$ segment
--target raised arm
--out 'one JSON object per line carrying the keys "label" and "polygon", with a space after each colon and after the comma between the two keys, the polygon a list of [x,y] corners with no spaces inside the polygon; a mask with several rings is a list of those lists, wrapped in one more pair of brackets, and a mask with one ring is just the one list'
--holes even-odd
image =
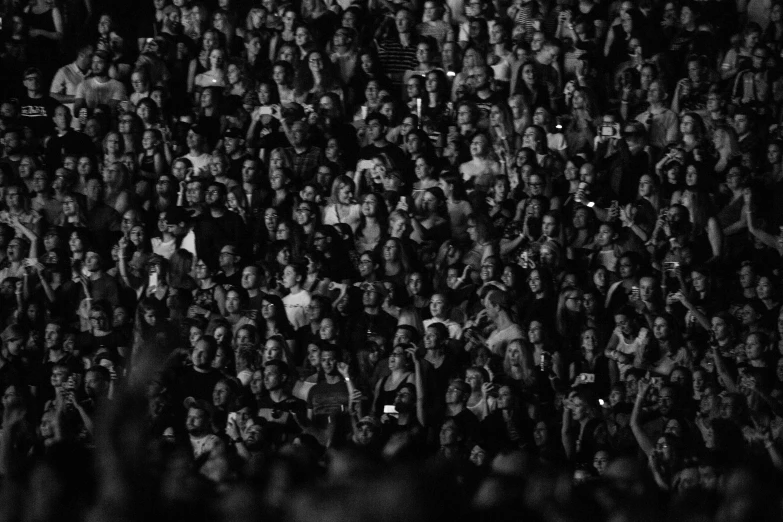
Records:
{"label": "raised arm", "polygon": [[654,449],[654,444],[642,428],[640,422],[641,410],[643,403],[651,384],[650,379],[641,379],[638,385],[638,391],[632,412],[630,422],[631,429],[637,442],[644,453],[649,457],[652,453]]}

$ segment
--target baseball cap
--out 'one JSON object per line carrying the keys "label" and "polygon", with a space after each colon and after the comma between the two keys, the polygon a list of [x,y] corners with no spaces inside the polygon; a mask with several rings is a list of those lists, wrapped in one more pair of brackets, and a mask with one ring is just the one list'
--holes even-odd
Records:
{"label": "baseball cap", "polygon": [[167,224],[190,223],[190,216],[188,212],[182,207],[173,207],[166,210],[166,220]]}
{"label": "baseball cap", "polygon": [[221,249],[220,253],[227,253],[235,256],[239,256],[239,254],[238,250],[236,246],[232,244],[228,244],[224,246]]}
{"label": "baseball cap", "polygon": [[212,405],[206,401],[201,399],[197,399],[191,396],[185,399],[183,403],[186,410],[191,408],[198,409],[205,411],[207,415],[211,417],[213,412]]}
{"label": "baseball cap", "polygon": [[465,394],[470,394],[471,390],[470,386],[462,379],[454,379],[448,386],[453,387]]}
{"label": "baseball cap", "polygon": [[239,129],[233,128],[229,128],[223,133],[223,137],[226,138],[241,138],[244,136],[243,135]]}
{"label": "baseball cap", "polygon": [[363,417],[357,422],[357,426],[360,426],[364,424],[373,426],[373,427],[377,429],[380,428],[380,422],[374,417],[370,415],[368,415]]}
{"label": "baseball cap", "polygon": [[378,293],[383,296],[386,296],[386,289],[382,283],[378,282],[366,282],[361,285],[361,289],[364,291],[373,291]]}

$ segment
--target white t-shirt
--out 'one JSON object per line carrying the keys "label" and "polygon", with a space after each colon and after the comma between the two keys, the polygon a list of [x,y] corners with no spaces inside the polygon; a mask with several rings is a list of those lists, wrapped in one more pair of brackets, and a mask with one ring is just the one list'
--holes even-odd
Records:
{"label": "white t-shirt", "polygon": [[442,323],[448,328],[449,334],[450,339],[460,339],[462,336],[462,327],[457,323],[453,321],[449,320],[443,321],[435,318],[431,318],[423,321],[423,325],[425,329],[431,325],[435,323]]}
{"label": "white t-shirt", "polygon": [[526,338],[525,333],[519,325],[511,323],[513,324],[502,330],[494,330],[487,340],[487,344],[491,352],[501,357],[505,357],[505,352],[508,344],[513,340]]}
{"label": "white t-shirt", "polygon": [[619,327],[616,327],[612,333],[618,337],[618,343],[616,350],[621,353],[633,356],[633,363],[629,364],[625,363],[618,363],[618,368],[620,372],[620,379],[624,380],[626,372],[634,366],[639,367],[641,366],[644,349],[649,339],[649,332],[647,328],[641,328],[639,332],[635,338],[630,340],[625,339],[621,332]]}
{"label": "white t-shirt", "polygon": [[169,259],[177,249],[176,243],[176,239],[172,239],[171,241],[165,242],[160,238],[156,237],[152,237],[151,241],[153,253],[162,257],[166,259]]}
{"label": "white t-shirt", "polygon": [[193,166],[193,171],[195,175],[201,177],[206,176],[209,172],[209,162],[211,158],[211,155],[204,153],[198,156],[194,156],[190,153],[182,156],[191,162]]}
{"label": "white t-shirt", "polygon": [[209,434],[205,436],[197,438],[191,436],[189,437],[194,456],[197,459],[202,456],[213,451],[220,443],[220,439],[214,434]]}
{"label": "white t-shirt", "polygon": [[[87,78],[90,73],[84,75],[74,62],[60,68],[55,75],[50,88],[50,93],[69,96],[75,96],[79,85]],[[66,105],[70,110],[73,116],[72,127],[76,128],[75,122],[78,122],[78,115],[73,114],[74,108],[74,103],[67,103]]]}
{"label": "white t-shirt", "polygon": [[308,322],[306,315],[306,307],[311,303],[311,296],[309,292],[305,290],[302,290],[295,294],[289,294],[282,298],[285,308],[286,314],[292,326],[296,330],[310,323]]}
{"label": "white t-shirt", "polygon": [[109,105],[111,101],[124,101],[128,99],[124,85],[120,82],[112,79],[102,82],[94,78],[88,78],[78,85],[75,95],[75,99],[84,99],[87,107],[93,109],[99,105],[104,104]]}

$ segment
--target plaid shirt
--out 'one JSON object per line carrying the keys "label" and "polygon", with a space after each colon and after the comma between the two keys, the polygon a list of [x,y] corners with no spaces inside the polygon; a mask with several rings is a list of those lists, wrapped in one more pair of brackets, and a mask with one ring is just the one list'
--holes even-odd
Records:
{"label": "plaid shirt", "polygon": [[319,147],[312,146],[300,154],[292,146],[285,149],[292,162],[292,167],[297,183],[301,183],[310,181],[315,177],[318,168],[323,162],[324,157],[322,149]]}

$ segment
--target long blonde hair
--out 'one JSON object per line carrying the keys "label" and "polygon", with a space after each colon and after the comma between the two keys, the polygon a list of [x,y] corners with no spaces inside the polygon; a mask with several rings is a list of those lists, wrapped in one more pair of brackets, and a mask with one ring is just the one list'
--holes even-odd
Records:
{"label": "long blonde hair", "polygon": [[723,125],[715,128],[715,136],[721,136],[720,142],[720,146],[716,147],[717,151],[722,156],[721,152],[727,149],[728,155],[726,156],[730,159],[735,157],[741,155],[738,138],[735,129],[729,126]]}

